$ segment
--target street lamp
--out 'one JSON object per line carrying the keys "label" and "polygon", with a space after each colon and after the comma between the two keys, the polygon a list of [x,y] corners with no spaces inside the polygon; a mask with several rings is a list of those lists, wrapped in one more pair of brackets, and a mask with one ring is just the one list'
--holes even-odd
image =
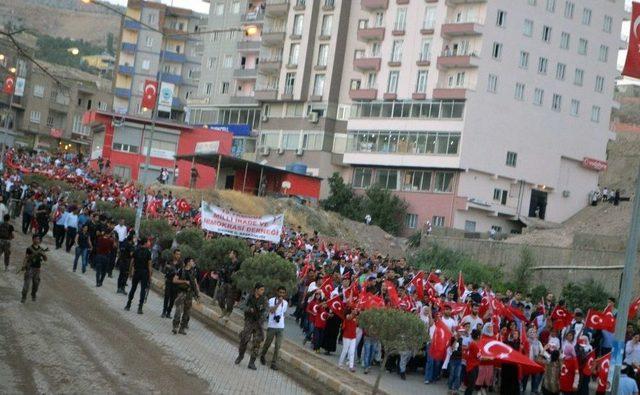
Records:
{"label": "street lamp", "polygon": [[5,57],[5,55],[4,54],[0,54],[0,61],[4,61]]}
{"label": "street lamp", "polygon": [[17,70],[16,67],[13,67],[9,68],[10,73],[15,74]]}
{"label": "street lamp", "polygon": [[76,47],[72,47],[72,48],[67,49],[68,52],[75,56],[79,54],[80,50]]}

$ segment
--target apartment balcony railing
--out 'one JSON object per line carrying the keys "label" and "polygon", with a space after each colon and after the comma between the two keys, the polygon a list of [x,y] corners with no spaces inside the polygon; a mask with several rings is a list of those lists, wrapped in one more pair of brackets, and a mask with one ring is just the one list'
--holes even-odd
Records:
{"label": "apartment balcony railing", "polygon": [[124,22],[124,28],[130,30],[140,30],[142,26],[140,22],[129,19],[125,19]]}
{"label": "apartment balcony railing", "polygon": [[380,118],[387,119],[399,118],[412,119],[462,119],[464,111],[465,102],[457,100],[423,100],[419,101],[384,101],[356,102],[351,105],[351,118],[356,119]]}
{"label": "apartment balcony railing", "polygon": [[456,19],[450,20],[445,23],[441,25],[441,35],[444,37],[473,36],[481,35],[483,30],[484,20],[479,18],[466,18],[462,19]]}
{"label": "apartment balcony railing", "polygon": [[264,86],[262,87],[256,87],[254,94],[254,99],[262,101],[272,101],[277,99],[278,86]]}
{"label": "apartment balcony railing", "polygon": [[176,85],[180,85],[182,82],[182,76],[165,72],[164,71],[161,75],[162,78],[161,78],[163,82],[166,82],[171,83]]}
{"label": "apartment balcony railing", "polygon": [[119,65],[118,68],[118,72],[127,75],[132,76],[135,72],[135,70],[133,66],[125,65]]}
{"label": "apartment balcony railing", "polygon": [[381,57],[362,57],[354,59],[354,68],[364,71],[379,71],[381,64]]}
{"label": "apartment balcony railing", "polygon": [[262,44],[267,45],[282,45],[285,40],[286,33],[283,29],[282,31],[264,31],[262,34]]}
{"label": "apartment balcony railing", "polygon": [[449,5],[453,6],[460,5],[468,4],[481,3],[485,3],[489,0],[446,0],[446,4]]}
{"label": "apartment balcony railing", "polygon": [[169,62],[184,63],[186,60],[186,55],[168,51],[162,51],[164,59],[164,60]]}
{"label": "apartment balcony railing", "polygon": [[120,88],[115,88],[114,93],[116,97],[125,98],[130,98],[131,96],[131,91],[130,89]]}
{"label": "apartment balcony railing", "polygon": [[259,51],[261,45],[260,41],[252,41],[246,40],[248,41],[239,41],[237,44],[237,50],[239,51],[246,52],[250,52]]}
{"label": "apartment balcony railing", "polygon": [[261,11],[257,10],[255,11],[251,11],[241,15],[241,21],[244,22],[262,22],[264,19],[264,13]]}
{"label": "apartment balcony railing", "polygon": [[233,104],[252,104],[256,102],[255,96],[251,95],[234,95],[229,98],[230,103]]}
{"label": "apartment balcony railing", "polygon": [[349,95],[352,100],[375,100],[377,97],[378,90],[376,89],[353,89],[349,91]]}
{"label": "apartment balcony railing", "polygon": [[123,42],[121,48],[122,48],[122,52],[129,53],[135,53],[137,49],[137,45],[133,43],[129,43]]}
{"label": "apartment balcony railing", "polygon": [[257,76],[257,69],[255,68],[249,69],[251,68],[238,68],[233,71],[233,74],[234,78],[239,79],[255,79]]}
{"label": "apartment balcony railing", "polygon": [[433,91],[432,96],[434,99],[447,100],[463,100],[468,98],[469,92],[474,91],[469,84],[465,83],[466,84],[453,85],[443,84],[439,84]]}
{"label": "apartment balcony railing", "polygon": [[364,28],[359,28],[357,31],[357,36],[358,40],[363,41],[383,41],[385,34],[385,27],[374,27],[372,28],[366,27]]}
{"label": "apartment balcony railing", "polygon": [[270,74],[279,72],[282,65],[282,57],[274,57],[272,58],[261,58],[258,65],[259,71],[263,74]]}
{"label": "apartment balcony railing", "polygon": [[267,0],[265,10],[265,15],[270,16],[278,17],[286,15],[288,11],[290,5],[288,0]]}
{"label": "apartment balcony railing", "polygon": [[479,59],[474,51],[459,52],[446,50],[445,49],[437,59],[437,66],[439,69],[458,68],[477,68],[479,64]]}
{"label": "apartment balcony railing", "polygon": [[389,5],[389,0],[361,0],[361,6],[363,9],[370,10],[374,10],[387,9]]}

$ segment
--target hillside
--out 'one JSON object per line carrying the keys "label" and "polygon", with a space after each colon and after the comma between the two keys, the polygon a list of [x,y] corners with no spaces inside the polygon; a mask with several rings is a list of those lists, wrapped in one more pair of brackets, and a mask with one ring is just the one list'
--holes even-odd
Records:
{"label": "hillside", "polygon": [[56,37],[69,38],[77,40],[81,39],[98,45],[105,46],[108,33],[112,33],[114,37],[118,37],[121,17],[97,5],[87,5],[78,0],[0,0],[0,22],[3,26],[9,23],[15,26],[23,27],[41,34],[45,34]]}

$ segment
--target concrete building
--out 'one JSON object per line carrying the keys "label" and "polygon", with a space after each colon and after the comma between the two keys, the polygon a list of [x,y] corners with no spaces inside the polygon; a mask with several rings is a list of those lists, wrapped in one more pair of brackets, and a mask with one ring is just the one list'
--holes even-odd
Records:
{"label": "concrete building", "polygon": [[184,107],[190,96],[196,92],[201,71],[200,66],[202,54],[202,38],[198,31],[206,26],[206,17],[190,10],[172,7],[156,2],[137,0],[129,0],[126,12],[127,18],[122,18],[120,41],[116,63],[114,83],[114,97],[113,107],[115,111],[149,118],[152,112],[141,108],[145,80],[158,81],[161,53],[163,58],[162,83],[158,90],[172,92],[172,104],[159,107],[159,117],[168,118],[180,121],[184,119]]}
{"label": "concrete building", "polygon": [[88,66],[98,70],[104,73],[113,71],[115,61],[115,57],[107,53],[103,53],[98,55],[90,55],[82,57],[82,61]]}

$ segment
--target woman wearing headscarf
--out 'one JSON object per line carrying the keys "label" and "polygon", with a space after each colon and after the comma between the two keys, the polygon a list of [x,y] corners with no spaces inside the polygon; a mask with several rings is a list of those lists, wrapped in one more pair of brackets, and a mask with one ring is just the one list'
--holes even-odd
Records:
{"label": "woman wearing headscarf", "polygon": [[[532,360],[542,365],[544,362],[544,349],[538,337],[537,331],[534,326],[527,331],[527,339],[529,344],[528,351],[528,357]],[[522,393],[526,393],[526,389],[529,379],[531,379],[531,392],[535,394],[539,393],[539,388],[542,377],[542,372],[530,375],[525,375],[522,379]]]}

